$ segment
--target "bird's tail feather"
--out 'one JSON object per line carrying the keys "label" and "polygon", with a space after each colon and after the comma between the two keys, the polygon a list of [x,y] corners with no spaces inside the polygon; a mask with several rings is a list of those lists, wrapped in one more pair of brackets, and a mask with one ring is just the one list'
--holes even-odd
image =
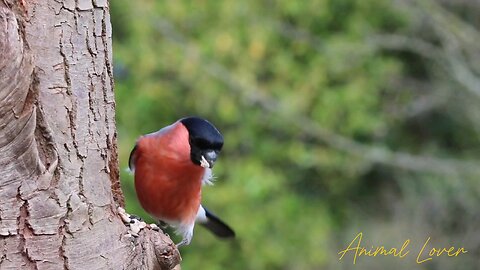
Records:
{"label": "bird's tail feather", "polygon": [[216,216],[206,209],[204,207],[206,217],[206,221],[199,223],[208,229],[212,232],[212,233],[221,238],[231,238],[235,237],[235,232],[225,223]]}

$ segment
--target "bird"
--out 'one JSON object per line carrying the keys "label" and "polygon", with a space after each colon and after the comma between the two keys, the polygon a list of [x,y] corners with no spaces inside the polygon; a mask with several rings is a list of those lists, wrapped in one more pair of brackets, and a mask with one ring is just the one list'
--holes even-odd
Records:
{"label": "bird", "polygon": [[134,174],[135,188],[138,200],[146,212],[162,224],[166,224],[175,229],[175,233],[182,236],[182,240],[176,245],[178,247],[190,244],[193,237],[193,231],[196,222],[204,226],[217,236],[221,238],[235,238],[235,232],[225,222],[201,205],[201,195],[202,185],[212,185],[212,169],[224,144],[224,140],[222,135],[215,126],[205,119],[195,116],[183,117],[172,124],[155,132],[141,136],[137,141],[129,157],[129,168]]}

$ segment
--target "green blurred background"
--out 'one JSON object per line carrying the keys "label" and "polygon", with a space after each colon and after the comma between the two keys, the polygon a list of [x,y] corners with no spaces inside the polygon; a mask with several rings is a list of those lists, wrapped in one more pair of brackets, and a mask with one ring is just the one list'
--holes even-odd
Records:
{"label": "green blurred background", "polygon": [[[203,188],[204,204],[234,227],[239,237],[234,241],[219,241],[202,227],[197,227],[192,244],[182,249],[182,269],[474,269],[480,264],[480,217],[479,210],[480,184],[480,35],[478,30],[480,5],[477,1],[384,1],[380,0],[256,1],[146,1],[115,0],[110,3],[113,28],[114,67],[121,170],[127,167],[128,155],[138,136],[157,130],[186,115],[199,115],[212,121],[224,135],[226,144],[215,169],[217,180],[215,186]],[[400,247],[406,239],[411,239],[411,254],[404,259],[360,257],[354,266],[352,253],[340,261],[338,252],[346,247],[360,231],[364,233],[363,246]],[[415,264],[415,257],[427,237],[431,237],[431,247],[465,247],[469,253],[456,257],[441,257],[424,264]],[[129,212],[148,218],[136,201],[132,176],[124,171],[121,176]]]}

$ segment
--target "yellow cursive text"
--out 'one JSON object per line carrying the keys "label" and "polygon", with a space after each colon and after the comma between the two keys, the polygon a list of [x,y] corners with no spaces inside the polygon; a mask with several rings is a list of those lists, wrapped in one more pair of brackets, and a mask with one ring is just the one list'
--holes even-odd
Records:
{"label": "yellow cursive text", "polygon": [[387,250],[384,246],[374,247],[370,249],[361,246],[362,237],[363,235],[361,231],[350,243],[346,249],[340,251],[338,254],[341,255],[339,259],[340,261],[345,255],[345,254],[351,251],[355,251],[353,262],[353,264],[357,264],[356,263],[357,256],[364,256],[375,257],[378,255],[391,256],[403,258],[410,252],[406,249],[411,241],[408,239],[405,241],[400,249],[395,248],[391,248]]}
{"label": "yellow cursive text", "polygon": [[426,254],[424,259],[421,259],[423,253],[427,245],[430,240],[430,237],[428,237],[420,251],[417,256],[416,260],[417,264],[419,264],[432,260],[432,257],[435,256],[440,257],[438,256],[446,255],[450,257],[456,257],[461,254],[467,253],[467,251],[462,247],[456,249],[452,246],[448,248],[448,249],[444,247],[442,248],[431,248],[429,252],[428,253],[428,257]]}

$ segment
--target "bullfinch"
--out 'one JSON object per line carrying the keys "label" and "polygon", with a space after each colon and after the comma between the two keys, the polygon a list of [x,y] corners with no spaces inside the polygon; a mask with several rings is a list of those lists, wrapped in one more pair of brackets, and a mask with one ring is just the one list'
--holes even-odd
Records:
{"label": "bullfinch", "polygon": [[185,117],[157,131],[140,137],[130,155],[129,162],[130,170],[134,172],[136,194],[142,207],[152,216],[160,221],[176,229],[176,233],[184,237],[176,246],[189,245],[192,239],[195,222],[202,224],[216,235],[222,238],[234,237],[235,233],[231,228],[201,205],[201,190],[203,184],[212,184],[212,169],[223,146],[223,137],[216,127],[206,120],[198,117]]}

